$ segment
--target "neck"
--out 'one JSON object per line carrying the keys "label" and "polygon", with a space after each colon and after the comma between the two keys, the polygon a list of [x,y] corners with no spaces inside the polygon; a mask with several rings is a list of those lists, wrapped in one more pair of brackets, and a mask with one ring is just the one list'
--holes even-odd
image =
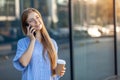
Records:
{"label": "neck", "polygon": [[40,43],[42,38],[41,36],[41,33],[38,31],[36,31],[36,36],[35,36],[38,41],[39,39]]}

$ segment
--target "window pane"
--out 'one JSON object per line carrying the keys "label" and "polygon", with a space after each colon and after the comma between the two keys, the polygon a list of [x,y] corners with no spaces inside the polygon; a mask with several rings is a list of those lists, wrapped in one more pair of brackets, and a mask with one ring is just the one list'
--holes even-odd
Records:
{"label": "window pane", "polygon": [[15,0],[0,0],[0,5],[1,3],[0,10],[0,16],[15,16]]}
{"label": "window pane", "polygon": [[73,39],[74,54],[73,52],[74,58],[74,74],[75,80],[103,80],[109,76],[115,75],[114,74],[114,37],[113,18],[112,14],[113,16],[112,0],[76,0],[72,0],[73,18],[73,35],[74,41]]}
{"label": "window pane", "polygon": [[116,0],[117,4],[116,2],[116,15],[117,19],[116,26],[117,24],[116,29],[117,36],[116,34],[117,38],[117,54],[118,66],[117,65],[118,69],[118,75],[120,75],[120,63],[119,65],[120,59],[120,36],[119,38],[120,32],[120,1],[118,0]]}

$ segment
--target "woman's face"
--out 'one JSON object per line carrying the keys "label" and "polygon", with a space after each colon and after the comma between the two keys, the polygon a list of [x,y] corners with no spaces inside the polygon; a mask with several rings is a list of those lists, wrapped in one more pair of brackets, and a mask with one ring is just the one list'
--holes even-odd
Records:
{"label": "woman's face", "polygon": [[32,12],[28,14],[28,16],[27,21],[29,25],[33,27],[37,30],[41,30],[42,26],[42,20],[40,16],[35,12]]}

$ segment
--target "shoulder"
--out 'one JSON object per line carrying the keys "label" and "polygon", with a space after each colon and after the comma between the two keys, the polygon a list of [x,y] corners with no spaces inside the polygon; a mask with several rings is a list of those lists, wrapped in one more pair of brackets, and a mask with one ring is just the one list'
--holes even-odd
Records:
{"label": "shoulder", "polygon": [[58,53],[58,46],[55,40],[51,38],[52,42],[54,46]]}
{"label": "shoulder", "polygon": [[28,41],[30,39],[27,37],[25,37],[20,39],[17,41],[20,42]]}
{"label": "shoulder", "polygon": [[51,37],[52,43],[56,45],[57,44],[55,40],[52,38]]}
{"label": "shoulder", "polygon": [[28,37],[23,37],[25,38],[22,38],[18,40],[18,44],[24,44],[29,42],[30,41]]}

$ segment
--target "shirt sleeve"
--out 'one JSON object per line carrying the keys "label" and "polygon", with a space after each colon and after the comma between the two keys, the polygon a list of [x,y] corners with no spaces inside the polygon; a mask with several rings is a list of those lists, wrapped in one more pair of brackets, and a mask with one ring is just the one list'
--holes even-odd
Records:
{"label": "shirt sleeve", "polygon": [[13,65],[17,70],[22,71],[26,68],[23,66],[22,65],[19,61],[19,59],[23,54],[25,51],[26,50],[25,45],[23,40],[19,40],[17,44],[17,49],[16,54],[13,60]]}
{"label": "shirt sleeve", "polygon": [[60,78],[59,74],[58,76],[57,74],[54,78],[53,76],[53,80],[59,80]]}
{"label": "shirt sleeve", "polygon": [[57,52],[58,54],[58,47],[56,42],[53,38],[52,41],[54,45]]}

